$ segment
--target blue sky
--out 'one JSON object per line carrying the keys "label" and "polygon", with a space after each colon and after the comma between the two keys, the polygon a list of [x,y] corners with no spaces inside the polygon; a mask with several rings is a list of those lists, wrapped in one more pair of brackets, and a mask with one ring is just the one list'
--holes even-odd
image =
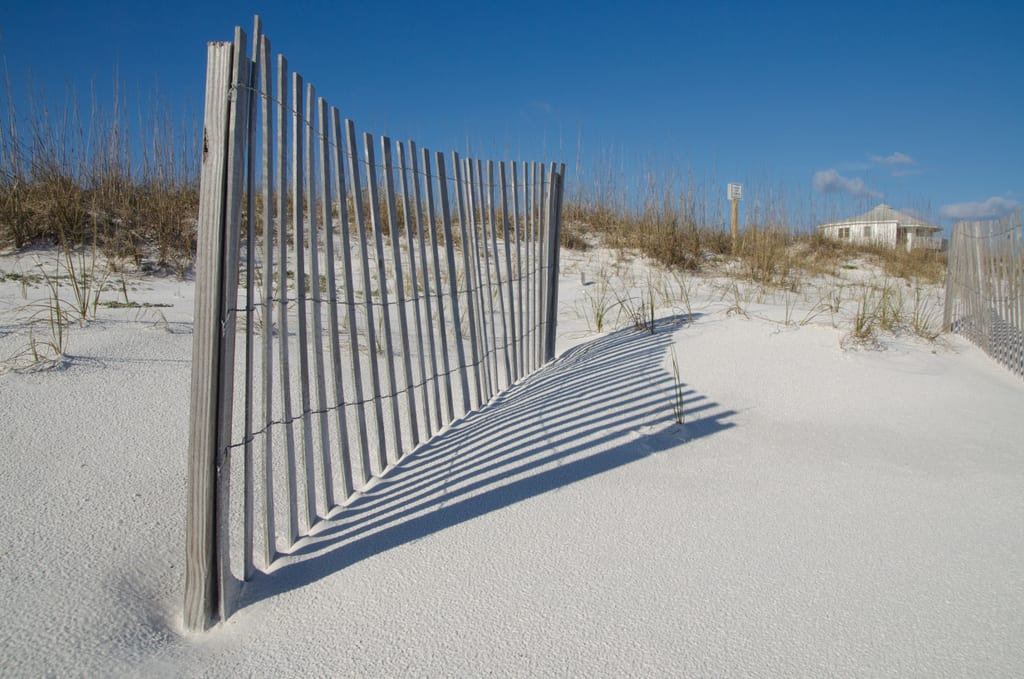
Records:
{"label": "blue sky", "polygon": [[95,81],[102,102],[116,76],[130,105],[159,93],[184,115],[202,110],[206,41],[230,39],[235,24],[250,30],[254,13],[260,13],[274,49],[361,129],[482,157],[561,160],[569,167],[568,179],[589,187],[596,175],[614,175],[619,188],[638,192],[651,178],[663,184],[691,178],[713,203],[723,201],[727,181],[745,183],[744,211],[775,199],[799,222],[850,214],[882,202],[916,211],[945,226],[959,218],[999,217],[1024,201],[1024,2],[835,3],[535,2],[370,2],[304,3],[80,2],[8,2],[0,11],[3,50],[19,107],[27,79],[52,98],[69,84],[86,93]]}

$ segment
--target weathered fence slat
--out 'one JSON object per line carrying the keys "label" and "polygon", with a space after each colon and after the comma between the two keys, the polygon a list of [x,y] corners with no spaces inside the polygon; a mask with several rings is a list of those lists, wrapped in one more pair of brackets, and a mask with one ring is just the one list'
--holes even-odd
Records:
{"label": "weathered fence slat", "polygon": [[[432,257],[438,304],[438,326],[441,330],[440,335],[440,347],[445,388],[445,400],[447,407],[447,421],[452,422],[455,417],[453,386],[445,319],[444,290],[439,254],[438,220],[435,209],[429,149],[422,148],[422,158],[425,174],[426,208],[426,222],[430,224]],[[455,331],[455,341],[461,353],[461,332],[456,290],[452,297],[452,314]],[[460,372],[463,388],[464,404],[468,404],[468,385],[460,352]],[[442,216],[441,222],[444,239],[450,238],[450,223],[444,221],[448,217]],[[442,214],[448,215],[446,187],[440,182],[440,191],[444,191]],[[449,273],[449,282],[455,280],[450,277],[454,263],[454,257],[450,256],[446,262]],[[443,172],[443,155],[438,154],[438,173]],[[451,253],[453,248],[450,240],[445,240],[445,252]],[[438,428],[442,427],[439,421]]]}
{"label": "weathered fence slat", "polygon": [[[521,230],[519,224],[519,196],[516,160],[510,162],[508,169],[511,175],[511,212],[506,211],[505,219],[506,231],[506,243],[511,254],[511,242],[515,244],[514,269],[510,253],[508,266],[512,280],[509,285],[509,297],[513,300],[510,310],[510,317],[512,325],[512,339],[514,350],[514,371],[517,382],[524,374],[522,337],[523,299],[523,277],[520,240]],[[505,210],[504,197],[508,192],[506,173],[506,163],[502,162],[500,167],[503,196],[503,210]]]}
{"label": "weathered fence slat", "polygon": [[547,310],[548,288],[547,267],[549,242],[547,236],[549,228],[548,223],[548,216],[550,212],[550,200],[549,179],[546,174],[546,167],[542,164],[536,162],[534,179],[540,194],[539,199],[535,204],[536,221],[537,261],[536,267],[537,277],[537,291],[536,346],[538,366],[546,361],[545,339],[547,328]]}
{"label": "weathered fence slat", "polygon": [[523,337],[524,352],[527,356],[527,372],[531,372],[536,369],[534,345],[532,341],[534,326],[534,312],[536,295],[533,268],[535,264],[535,257],[533,251],[532,216],[531,163],[527,162],[523,164],[523,198],[524,202],[523,225],[524,232],[523,239],[523,248],[525,256],[525,268],[524,272],[525,284],[525,309]]}
{"label": "weathered fence slat", "polygon": [[553,162],[550,175],[551,210],[549,214],[549,239],[547,268],[548,266],[548,281],[547,302],[548,308],[546,346],[545,358],[547,362],[555,359],[556,351],[557,323],[558,311],[559,256],[561,225],[564,165],[556,167]]}
{"label": "weathered fence slat", "polygon": [[261,193],[263,197],[262,227],[263,233],[263,326],[262,383],[264,431],[263,486],[264,524],[263,547],[263,565],[268,568],[276,556],[276,530],[274,492],[273,430],[270,425],[273,420],[273,334],[274,318],[273,310],[274,253],[273,190],[274,182],[273,165],[274,149],[272,145],[271,122],[273,113],[272,96],[272,76],[269,38],[261,34],[259,46],[259,88],[262,93],[261,100]]}
{"label": "weathered fence slat", "polygon": [[[330,170],[332,159],[329,150],[329,133],[328,106],[326,101],[322,97],[318,101],[318,134],[322,231],[324,235],[324,246],[329,330],[328,335],[333,386],[333,407],[338,439],[338,460],[341,466],[342,499],[347,499],[355,492],[349,449],[348,417],[345,406],[345,395],[343,383],[337,292],[336,265],[336,254],[334,246],[333,202],[331,191]],[[335,503],[332,496],[327,506],[328,512]],[[328,489],[332,487],[330,476],[326,481]],[[347,230],[347,225],[342,221],[342,228]]]}
{"label": "weathered fence slat", "polygon": [[[426,436],[430,437],[430,407],[423,327],[423,314],[421,307],[419,290],[420,282],[417,269],[416,256],[417,251],[413,228],[413,211],[418,223],[418,210],[413,210],[410,201],[410,191],[405,147],[402,141],[397,141],[399,182],[402,199],[402,208],[408,252],[410,287],[412,294],[419,375],[419,383],[423,412],[422,421],[426,429]],[[425,277],[426,261],[421,257],[421,265]],[[419,442],[417,429],[414,433],[414,446]],[[413,390],[413,384],[408,387]],[[421,227],[417,224],[418,232]],[[420,235],[422,245],[422,231]]]}
{"label": "weathered fence slat", "polygon": [[[429,229],[433,231],[433,219],[432,210],[425,216],[422,209],[422,200],[415,142],[409,141],[409,152],[411,167],[413,210],[416,226],[420,256],[426,332],[429,350],[430,374],[430,391],[433,395],[434,419],[430,419],[430,414],[426,412],[426,418],[428,437],[443,427],[443,418],[437,359],[437,335],[446,335],[442,314],[439,328],[435,333],[433,318],[433,307],[430,268],[425,230]],[[434,288],[438,294],[437,302],[439,314],[441,314],[442,300],[439,283]],[[434,270],[437,271],[437,251],[435,238],[433,251],[434,257]],[[426,383],[428,379],[424,371],[424,386],[425,402],[428,391]],[[425,172],[429,172],[429,167],[425,167]]]}
{"label": "weathered fence slat", "polygon": [[[443,231],[447,261],[454,334],[462,387],[464,412],[469,413],[472,409],[470,398],[469,379],[461,326],[461,316],[459,306],[458,273],[456,266],[453,243],[451,214],[443,153],[438,152],[435,158]],[[476,350],[472,296],[471,292],[467,298],[469,324],[472,336],[471,347],[474,371],[478,371],[479,363],[475,360]],[[462,182],[458,170],[458,155],[453,152],[453,166],[456,188]],[[467,290],[469,288],[470,268],[467,263],[465,270]],[[468,238],[463,233],[462,249],[465,256]],[[479,379],[475,379],[475,384],[479,395]],[[462,220],[462,226],[465,231],[465,220]]]}
{"label": "weathered fence slat", "polygon": [[[404,286],[403,266],[401,252],[401,230],[398,225],[391,140],[387,137],[381,137],[385,199],[394,272],[396,305],[398,312],[403,367],[407,408],[406,418],[408,422],[413,448],[419,443],[419,431],[409,338],[409,331]],[[396,462],[405,453],[399,438],[396,447]],[[393,404],[396,409],[396,423],[399,391],[393,387]],[[409,252],[411,258],[414,252]]]}
{"label": "weathered fence slat", "polygon": [[208,47],[204,117],[204,148],[201,169],[197,254],[195,266],[196,283],[190,404],[189,464],[187,494],[185,588],[184,617],[186,628],[194,630],[204,629],[218,606],[216,519],[217,475],[217,424],[219,417],[220,332],[224,255],[225,208],[228,200],[227,181],[227,160],[229,103],[232,75],[233,43],[211,43]]}
{"label": "weathered fence slat", "polygon": [[[493,161],[488,160],[487,164],[486,191],[487,220],[489,225],[490,239],[490,245],[493,251],[494,287],[497,293],[498,303],[498,315],[500,319],[502,332],[500,343],[496,342],[501,351],[504,360],[505,378],[505,389],[513,383],[508,325],[508,320],[506,314],[505,295],[501,267],[501,259],[498,246],[495,202],[494,191],[495,190]],[[495,324],[493,313],[491,322]],[[492,301],[494,296],[492,289]]]}
{"label": "weathered fence slat", "polygon": [[329,411],[326,388],[326,371],[323,340],[324,335],[323,316],[323,294],[320,270],[320,230],[316,220],[317,207],[326,197],[319,194],[317,178],[325,168],[315,168],[314,149],[315,90],[311,83],[306,83],[305,155],[305,171],[306,197],[308,208],[305,213],[307,226],[310,267],[312,326],[310,337],[313,359],[313,378],[316,390],[316,417],[320,454],[316,459],[320,473],[320,482],[316,487],[316,517],[311,523],[326,515],[334,504],[333,479],[329,427]]}
{"label": "weathered fence slat", "polygon": [[475,310],[473,321],[476,329],[477,353],[476,362],[480,381],[478,401],[474,406],[478,408],[491,399],[491,386],[489,362],[489,349],[484,321],[485,309],[482,271],[480,266],[477,227],[475,195],[471,159],[463,158],[461,162],[462,190],[465,219],[461,228],[466,235],[463,251],[467,268],[465,274],[472,304],[471,308]]}
{"label": "weathered fence slat", "polygon": [[255,226],[255,160],[256,106],[251,102],[252,94],[256,89],[258,73],[257,53],[261,28],[260,19],[256,16],[254,23],[250,68],[247,95],[250,99],[247,118],[246,158],[245,267],[245,355],[243,441],[243,511],[242,570],[244,581],[253,576],[254,562],[255,477],[253,442],[254,411],[255,407],[254,392],[255,363],[254,300],[256,271],[255,254],[256,249]]}
{"label": "weathered fence slat", "polygon": [[377,342],[372,290],[373,290],[369,260],[369,250],[367,241],[358,156],[354,124],[351,120],[345,120],[351,187],[350,194],[354,212],[356,228],[359,238],[361,268],[365,311],[367,318],[367,351],[370,361],[372,388],[372,399],[377,429],[377,455],[378,473],[387,467],[385,429],[379,371],[376,349]]}
{"label": "weathered fence slat", "polygon": [[537,195],[537,199],[535,203],[535,218],[536,260],[535,269],[537,281],[536,327],[536,333],[535,342],[537,354],[537,367],[543,365],[545,361],[544,352],[544,339],[546,331],[544,323],[546,316],[546,265],[547,258],[546,217],[548,205],[547,200],[547,180],[546,167],[541,163],[535,163],[535,180]]}
{"label": "weathered fence slat", "polygon": [[[397,459],[402,449],[402,433],[395,365],[395,354],[391,318],[387,276],[383,242],[383,225],[381,220],[377,182],[375,154],[373,146],[373,137],[368,133],[364,133],[364,145],[369,207],[375,245],[375,259],[377,267],[377,280],[380,292],[380,301],[384,340],[384,360],[387,372],[389,392],[387,396],[391,407],[391,416],[393,437],[392,441],[395,451],[393,458]],[[389,460],[385,449],[381,458],[383,472],[388,465]]]}
{"label": "weathered fence slat", "polygon": [[[474,379],[475,399],[473,407],[467,405],[466,412],[484,403],[484,394],[482,386],[480,346],[478,342],[476,304],[474,298],[476,291],[474,268],[470,260],[470,250],[472,243],[467,225],[469,221],[465,195],[466,191],[463,168],[457,152],[452,152],[452,164],[454,175],[454,184],[460,224],[464,282],[467,290],[466,303],[470,336],[470,354]],[[453,261],[449,267],[450,277],[458,275]],[[446,230],[446,243],[451,242],[450,235]],[[442,189],[442,197],[446,199],[446,189]],[[444,179],[439,167],[439,179]],[[461,319],[457,316],[457,323],[461,324]],[[460,357],[460,364],[465,358]]]}
{"label": "weathered fence slat", "polygon": [[500,188],[502,241],[504,246],[507,297],[508,301],[506,321],[506,352],[511,352],[511,359],[508,365],[509,371],[509,385],[519,380],[518,342],[516,320],[516,303],[514,291],[515,282],[517,278],[512,262],[510,237],[512,233],[509,222],[508,192],[506,170],[505,164],[502,160],[499,164],[499,180]]}
{"label": "weathered fence slat", "polygon": [[217,533],[219,564],[219,614],[225,619],[233,609],[238,583],[231,571],[230,526],[231,437],[234,410],[235,338],[238,315],[239,252],[242,203],[245,187],[245,170],[248,112],[250,98],[249,77],[251,62],[247,56],[247,36],[241,28],[236,28],[232,72],[233,76],[232,89],[233,94],[229,125],[228,165],[227,186],[228,198],[225,211],[224,249],[220,361],[219,432],[218,436]]}
{"label": "weathered fence slat", "polygon": [[298,377],[301,402],[302,449],[303,453],[301,459],[304,479],[301,532],[308,533],[316,518],[316,485],[315,478],[309,362],[308,304],[305,245],[306,236],[305,199],[304,191],[308,183],[306,175],[306,128],[303,101],[303,79],[299,73],[292,74],[294,112],[292,117],[293,127],[294,152],[292,156],[293,237],[296,262],[296,284],[299,369]]}
{"label": "weathered fence slat", "polygon": [[279,364],[279,381],[281,385],[282,413],[286,442],[286,481],[288,493],[288,503],[289,545],[299,538],[299,505],[297,455],[294,428],[294,413],[291,388],[291,375],[289,355],[288,271],[287,203],[288,187],[287,166],[289,157],[287,139],[288,101],[288,68],[286,59],[280,54],[277,61],[277,73],[278,113],[276,121],[277,141],[276,175],[277,183],[276,193],[279,236],[278,279]]}
{"label": "weathered fence slat", "polygon": [[[490,401],[499,389],[498,362],[498,347],[497,328],[492,326],[495,317],[494,306],[494,295],[490,253],[488,243],[487,205],[484,199],[484,179],[482,169],[482,161],[478,160],[474,163],[471,159],[467,159],[468,175],[471,179],[471,195],[475,204],[473,215],[476,221],[473,225],[474,247],[474,259],[478,268],[482,269],[480,294],[486,302],[481,304],[481,324],[486,348],[488,375],[488,392],[486,401]],[[478,254],[483,249],[483,262]],[[488,335],[491,341],[487,345]]]}
{"label": "weathered fence slat", "polygon": [[[356,402],[362,485],[366,484],[372,475],[367,428],[359,344],[358,323],[353,285],[354,281],[352,262],[352,254],[345,175],[344,149],[339,110],[332,107],[331,112],[332,143],[335,189],[334,193],[338,203],[340,229],[342,240],[342,260],[344,273],[346,317],[349,332],[350,354],[350,365],[353,372],[354,397]],[[353,210],[360,211],[360,205],[356,203]]]}

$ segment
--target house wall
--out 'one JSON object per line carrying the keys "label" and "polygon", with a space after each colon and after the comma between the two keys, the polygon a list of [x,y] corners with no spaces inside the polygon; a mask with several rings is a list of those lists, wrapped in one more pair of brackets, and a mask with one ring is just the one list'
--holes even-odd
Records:
{"label": "house wall", "polygon": [[[888,222],[857,222],[829,225],[822,228],[823,233],[830,238],[861,244],[872,243],[888,245],[892,247],[896,247],[897,221]],[[841,229],[849,229],[849,239],[840,238]],[[865,235],[865,229],[870,229],[870,235]]]}

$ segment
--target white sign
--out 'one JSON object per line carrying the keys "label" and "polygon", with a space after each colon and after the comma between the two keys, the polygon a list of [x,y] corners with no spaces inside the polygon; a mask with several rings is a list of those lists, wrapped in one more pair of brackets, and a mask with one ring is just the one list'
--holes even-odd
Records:
{"label": "white sign", "polygon": [[728,183],[728,196],[729,200],[738,200],[742,199],[742,185],[738,183]]}

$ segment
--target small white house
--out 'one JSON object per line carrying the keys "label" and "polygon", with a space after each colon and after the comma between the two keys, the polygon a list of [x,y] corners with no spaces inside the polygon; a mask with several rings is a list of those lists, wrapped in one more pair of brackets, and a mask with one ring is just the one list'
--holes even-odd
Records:
{"label": "small white house", "polygon": [[917,218],[894,209],[884,204],[880,204],[866,213],[839,221],[823,224],[818,227],[825,236],[835,239],[860,244],[872,243],[892,247],[905,246],[908,251],[915,248],[941,249],[944,245],[944,239],[936,235],[941,231],[941,227],[931,225]]}

